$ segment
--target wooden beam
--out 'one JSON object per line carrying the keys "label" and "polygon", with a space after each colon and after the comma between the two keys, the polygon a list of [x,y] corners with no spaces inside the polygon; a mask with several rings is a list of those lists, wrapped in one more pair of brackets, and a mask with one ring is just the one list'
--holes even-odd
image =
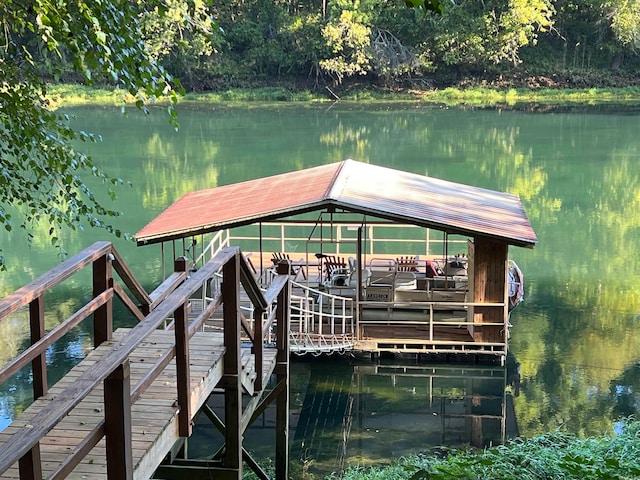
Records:
{"label": "wooden beam", "polygon": [[82,321],[88,317],[98,308],[113,297],[113,290],[108,290],[92,300],[62,323],[53,329],[36,344],[32,345],[15,358],[0,371],[0,384],[19,371],[41,352],[43,352]]}
{"label": "wooden beam", "polygon": [[149,306],[152,301],[150,295],[146,292],[142,286],[137,280],[127,265],[122,258],[117,250],[112,249],[111,253],[113,257],[112,263],[114,268],[123,282],[136,299],[141,303],[143,310],[145,314],[149,313]]}
{"label": "wooden beam", "polygon": [[276,378],[278,383],[282,383],[282,388],[276,398],[275,470],[277,479],[288,479],[288,444],[289,422],[289,361],[290,355],[289,346],[290,300],[290,282],[287,283],[278,295],[277,312],[277,336],[276,343],[277,349],[276,362]]}
{"label": "wooden beam", "polygon": [[105,434],[104,426],[106,422],[102,421],[76,446],[70,454],[51,474],[48,478],[48,480],[61,480],[67,478],[73,470],[81,461],[95,446],[103,438]]}
{"label": "wooden beam", "polygon": [[123,289],[117,282],[113,282],[113,288],[116,294],[129,310],[139,321],[143,319],[145,315],[149,313],[148,306],[142,306],[142,309],[137,306],[130,298]]}
{"label": "wooden beam", "polygon": [[179,435],[182,437],[187,437],[191,435],[192,429],[191,418],[190,385],[189,351],[188,320],[187,305],[184,303],[174,312],[175,326],[175,336],[176,342],[175,346],[176,360],[177,386],[177,393],[178,403],[180,410],[178,416],[178,423]]}
{"label": "wooden beam", "polygon": [[99,258],[111,252],[112,248],[112,244],[108,242],[96,242],[91,246],[74,256],[60,264],[45,274],[33,281],[17,290],[0,301],[0,319],[4,318],[21,308],[25,307],[35,299],[39,297],[52,288],[92,263]]}
{"label": "wooden beam", "polygon": [[27,452],[19,461],[20,480],[42,480],[42,472],[40,450],[39,444],[37,444]]}

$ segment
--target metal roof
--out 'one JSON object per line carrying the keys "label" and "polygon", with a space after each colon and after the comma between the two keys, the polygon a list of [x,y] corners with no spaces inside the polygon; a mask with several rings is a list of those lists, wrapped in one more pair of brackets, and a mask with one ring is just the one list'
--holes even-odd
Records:
{"label": "metal roof", "polygon": [[537,238],[518,197],[514,195],[447,181],[352,160],[346,160],[341,162],[189,193],[179,199],[137,233],[136,240],[139,245],[160,242],[259,222],[279,219],[310,211],[339,208],[401,223],[417,225],[469,236],[482,235],[492,237],[512,245],[531,247],[537,243]]}

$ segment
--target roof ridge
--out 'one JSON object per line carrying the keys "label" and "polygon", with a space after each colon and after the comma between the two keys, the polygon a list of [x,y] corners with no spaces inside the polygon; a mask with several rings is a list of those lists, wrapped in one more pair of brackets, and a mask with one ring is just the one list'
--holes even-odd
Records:
{"label": "roof ridge", "polygon": [[342,189],[344,185],[346,178],[342,174],[343,170],[353,163],[359,163],[351,159],[347,159],[340,162],[332,179],[329,183],[327,190],[324,197],[326,199],[337,200],[337,195]]}

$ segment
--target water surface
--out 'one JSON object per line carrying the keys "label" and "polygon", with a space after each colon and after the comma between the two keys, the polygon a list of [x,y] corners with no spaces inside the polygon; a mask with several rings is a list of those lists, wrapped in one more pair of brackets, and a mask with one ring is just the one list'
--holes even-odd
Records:
{"label": "water surface", "polygon": [[[350,404],[350,418],[327,418],[328,426],[315,439],[292,431],[292,452],[327,472],[346,463],[366,464],[441,444],[494,443],[513,430],[527,437],[559,428],[582,435],[614,431],[620,418],[640,412],[640,216],[640,115],[637,110],[621,108],[537,111],[437,108],[411,104],[366,105],[342,103],[331,106],[250,107],[229,109],[213,107],[181,108],[179,132],[172,129],[161,110],[147,116],[134,110],[123,116],[113,108],[72,108],[75,127],[101,134],[102,143],[82,145],[111,175],[131,181],[131,186],[119,188],[116,208],[125,214],[116,221],[120,229],[134,233],[186,192],[343,160],[348,158],[519,195],[540,241],[534,250],[511,248],[510,253],[526,274],[526,301],[513,312],[510,350],[521,374],[517,397],[508,372],[498,373],[499,381],[475,381],[473,373],[438,375],[371,375],[370,365],[358,370],[347,359],[294,363],[292,389],[292,426],[307,417],[309,393],[335,395],[340,408]],[[47,238],[48,225],[41,225],[29,247],[19,235],[0,234],[0,246],[9,259],[8,271],[0,275],[0,294],[4,295],[54,266],[60,260]],[[73,254],[97,240],[112,239],[137,276],[150,288],[160,279],[156,247],[139,247],[96,230],[64,233],[64,248]],[[90,344],[89,331],[81,326],[51,349],[52,378],[81,358]],[[7,423],[29,398],[28,371],[0,390],[0,413]],[[89,294],[87,283],[77,279],[46,301],[51,310],[47,326],[55,325],[72,306],[75,298]],[[11,325],[1,325],[2,361],[26,346],[27,327],[18,319]],[[477,408],[504,409],[505,426],[488,421],[479,430],[473,413]],[[447,405],[466,414],[466,418],[433,423]],[[348,439],[344,442],[345,422],[350,422]],[[206,447],[208,431],[203,426],[202,443]],[[424,425],[415,431],[400,425]],[[440,387],[444,393],[438,400],[433,394]]]}

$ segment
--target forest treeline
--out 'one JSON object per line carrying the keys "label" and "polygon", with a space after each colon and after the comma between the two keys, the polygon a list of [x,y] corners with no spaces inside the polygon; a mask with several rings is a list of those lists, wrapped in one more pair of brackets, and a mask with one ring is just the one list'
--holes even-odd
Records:
{"label": "forest treeline", "polygon": [[[201,1],[166,0],[162,15],[156,10],[144,13],[143,30],[150,53],[171,73],[180,78],[187,91],[201,91],[291,82],[310,88],[336,85],[355,80],[389,87],[408,86],[424,88],[484,81],[499,85],[501,81],[512,86],[555,87],[623,86],[633,82],[640,65],[640,0],[445,0],[436,11],[413,6],[403,0],[234,0]],[[188,14],[188,26],[183,21]]]}

